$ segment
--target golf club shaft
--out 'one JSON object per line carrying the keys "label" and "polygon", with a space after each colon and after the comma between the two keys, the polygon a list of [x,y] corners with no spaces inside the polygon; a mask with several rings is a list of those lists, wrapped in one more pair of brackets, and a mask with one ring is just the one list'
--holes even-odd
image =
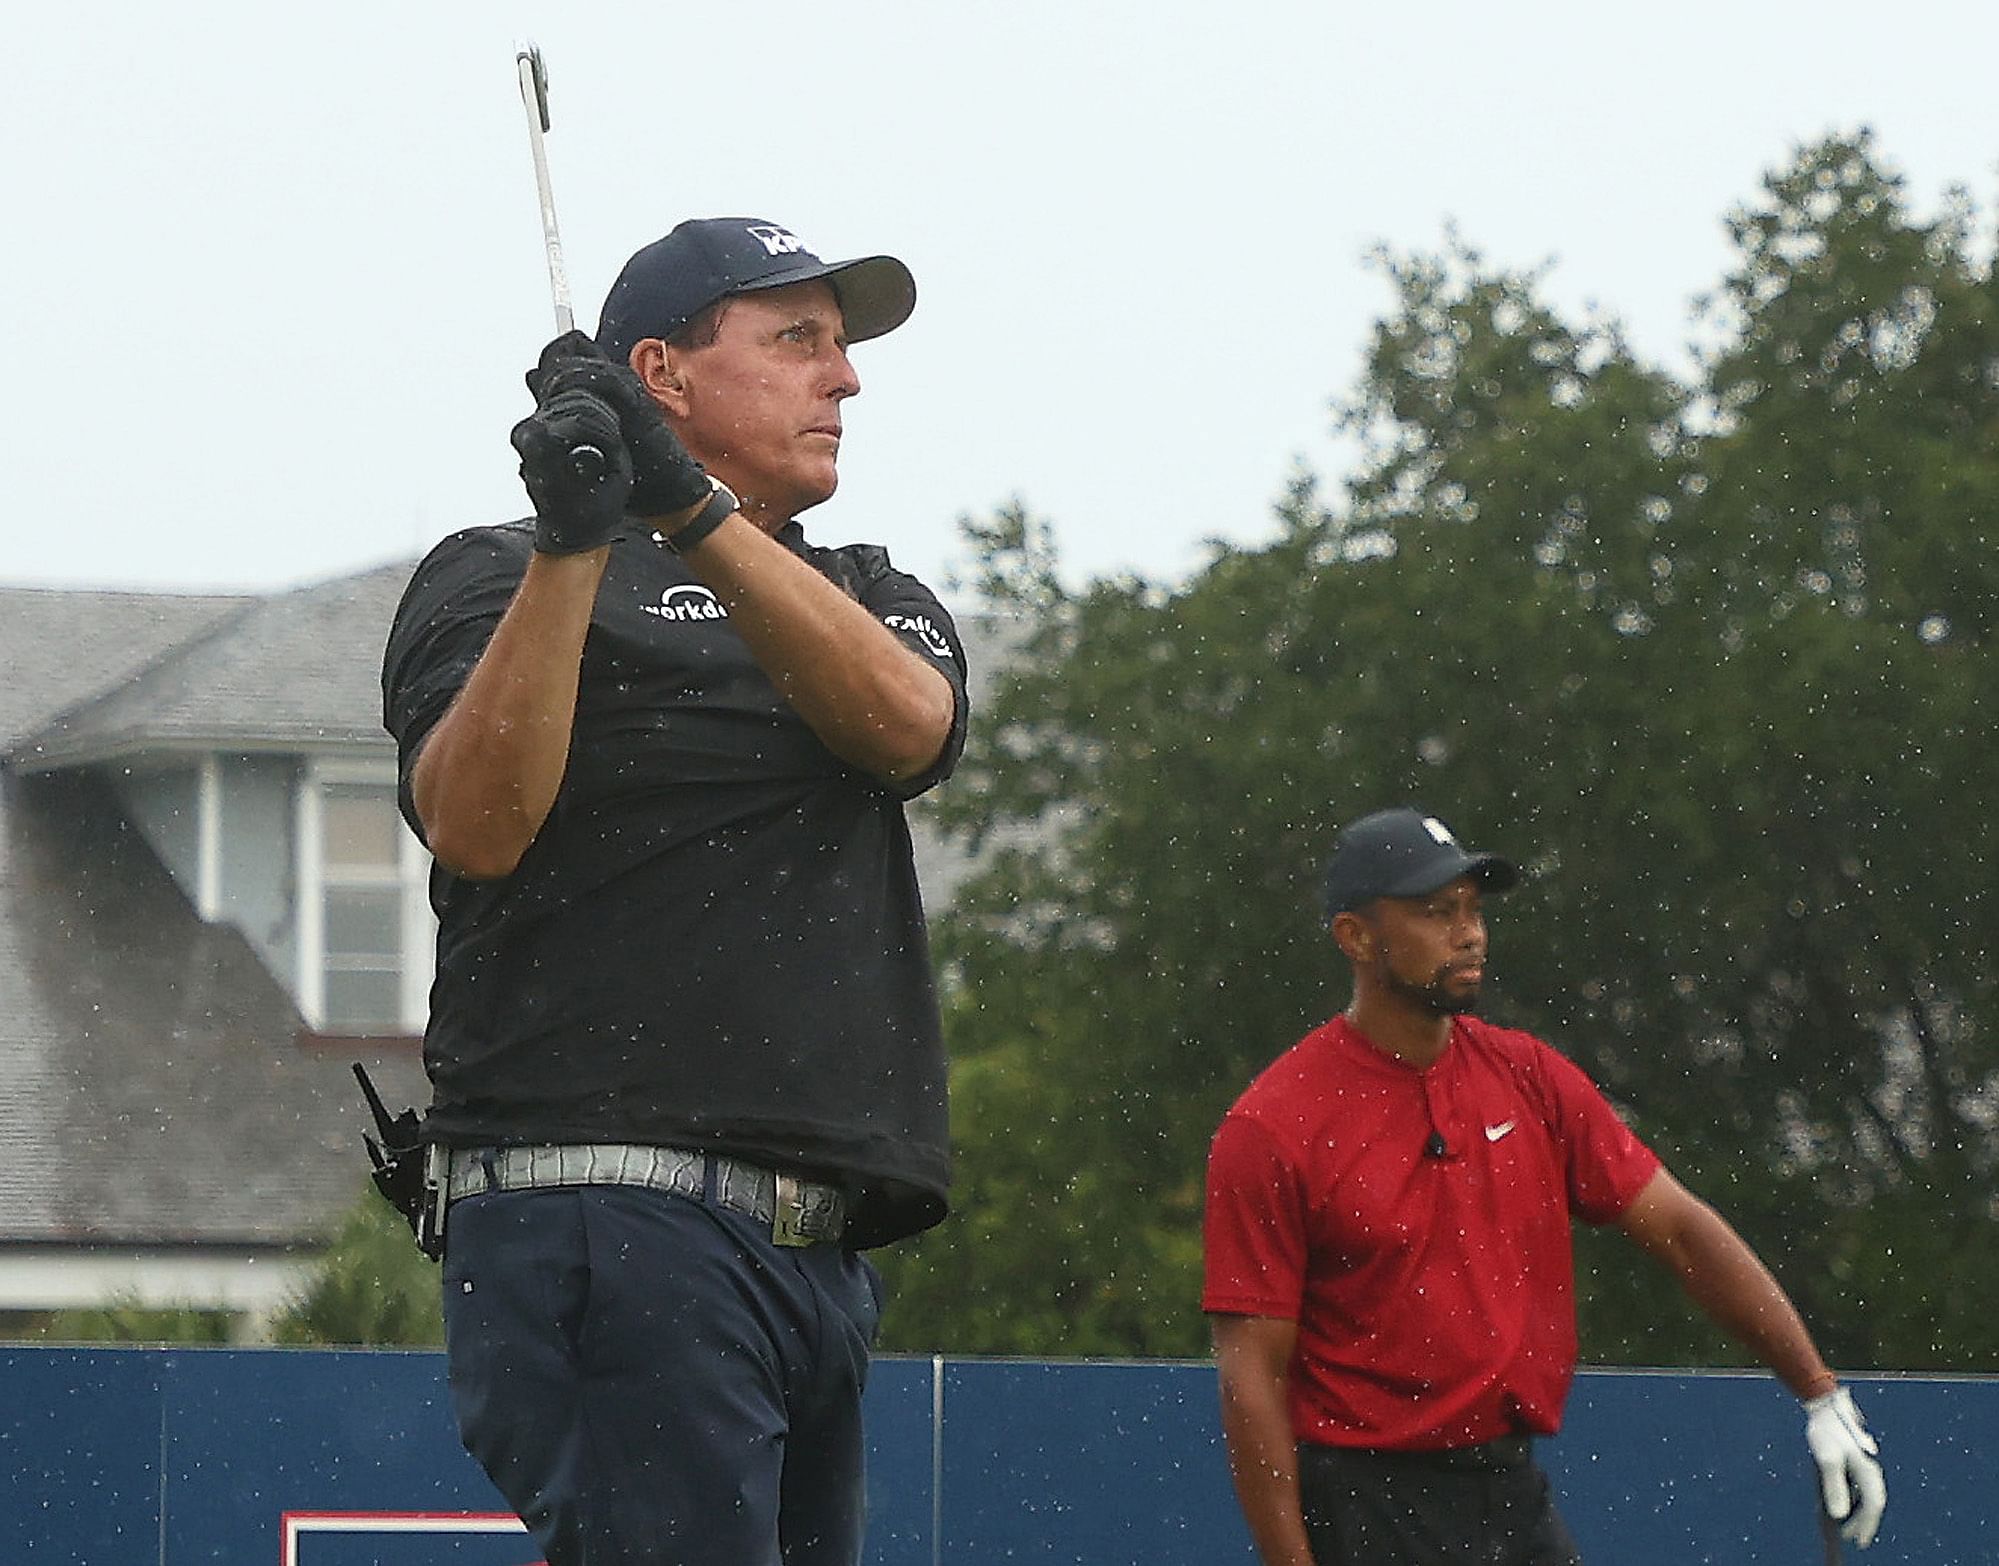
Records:
{"label": "golf club shaft", "polygon": [[[517,75],[527,118],[557,334],[562,335],[574,329],[574,318],[546,154],[545,132],[549,125],[545,69],[538,48],[532,46],[517,52]],[[579,444],[570,451],[570,463],[577,477],[593,483],[607,470],[605,454],[593,444]]]}

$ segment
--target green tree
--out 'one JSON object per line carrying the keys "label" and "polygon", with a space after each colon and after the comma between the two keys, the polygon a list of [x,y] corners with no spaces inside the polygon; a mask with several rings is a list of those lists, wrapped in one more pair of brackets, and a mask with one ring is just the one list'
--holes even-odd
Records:
{"label": "green tree", "polygon": [[[1343,418],[1370,441],[1370,461],[1337,506],[1301,479],[1268,549],[1226,550],[1182,588],[1125,578],[1064,590],[1044,527],[1017,510],[978,530],[984,593],[1037,628],[937,809],[991,858],[942,924],[964,1215],[889,1260],[897,1347],[1043,1352],[1198,1353],[1198,1224],[1204,1144],[1221,1110],[1258,1067],[1344,1000],[1344,979],[1312,905],[1316,867],[1339,821],[1392,799],[1426,801],[1475,839],[1522,854],[1533,880],[1496,910],[1493,1014],[1554,1038],[1605,1084],[1645,1134],[1773,1260],[1840,1363],[1967,1366],[1999,1360],[1999,1332],[1977,1310],[1994,1253],[1993,984],[1987,965],[1993,830],[1977,807],[1995,756],[1983,705],[1992,686],[1995,298],[1963,205],[1919,224],[1862,135],[1807,149],[1731,222],[1741,256],[1717,307],[1720,339],[1691,385],[1637,362],[1613,326],[1564,324],[1538,297],[1538,279],[1494,270],[1460,244],[1438,257],[1381,257],[1398,296]],[[1727,1352],[1643,1261],[1584,1243],[1585,1348],[1595,1358],[1685,1361]]]}
{"label": "green tree", "polygon": [[119,1297],[99,1306],[52,1311],[17,1334],[24,1341],[57,1344],[224,1344],[239,1337],[238,1319],[233,1313],[191,1305],[147,1306],[130,1297]]}
{"label": "green tree", "polygon": [[1763,198],[1731,219],[1742,260],[1722,291],[1731,333],[1705,366],[1710,434],[1702,462],[1700,596],[1711,629],[1699,694],[1728,715],[1708,796],[1731,806],[1733,862],[1760,875],[1702,878],[1713,938],[1701,971],[1708,1119],[1680,1131],[1695,1158],[1718,1173],[1732,1155],[1705,1127],[1749,1128],[1740,1203],[1841,1356],[1852,1363],[1991,1364],[1999,1338],[1976,1302],[1979,1269],[1931,1262],[1990,1252],[1994,1217],[1994,982],[1985,953],[1993,928],[1993,828],[1981,806],[1994,753],[1988,723],[1999,572],[1991,520],[1999,486],[1992,436],[1999,427],[1999,299],[1960,195],[1935,222],[1916,223],[1865,135],[1826,141],[1767,182]]}
{"label": "green tree", "polygon": [[405,1221],[370,1187],[350,1211],[304,1287],[273,1324],[272,1335],[277,1343],[433,1346],[443,1343],[439,1268],[417,1250]]}

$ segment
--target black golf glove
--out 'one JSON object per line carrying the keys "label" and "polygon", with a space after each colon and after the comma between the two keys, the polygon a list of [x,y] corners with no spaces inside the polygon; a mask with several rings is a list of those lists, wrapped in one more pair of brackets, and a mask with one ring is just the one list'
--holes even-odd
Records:
{"label": "black golf glove", "polygon": [[615,411],[601,398],[583,389],[554,389],[539,399],[534,413],[514,426],[509,439],[521,457],[520,472],[536,513],[535,547],[539,552],[557,555],[580,553],[605,545],[622,524],[632,489],[632,470]]}
{"label": "black golf glove", "polygon": [[652,519],[682,511],[704,500],[711,491],[703,468],[686,450],[635,372],[606,358],[594,340],[577,330],[550,341],[526,381],[538,399],[579,390],[599,399],[615,412],[634,475],[627,506],[632,515]]}

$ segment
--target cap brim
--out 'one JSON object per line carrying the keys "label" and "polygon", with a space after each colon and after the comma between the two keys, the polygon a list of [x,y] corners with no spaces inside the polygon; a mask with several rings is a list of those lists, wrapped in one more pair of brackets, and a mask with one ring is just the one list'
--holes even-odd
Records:
{"label": "cap brim", "polygon": [[1435,862],[1424,865],[1397,883],[1383,895],[1402,897],[1423,896],[1467,875],[1475,877],[1484,892],[1503,893],[1516,886],[1520,878],[1517,866],[1502,856],[1490,853],[1464,854],[1455,861]]}
{"label": "cap brim", "polygon": [[825,278],[832,286],[840,304],[848,341],[861,342],[884,335],[907,321],[915,306],[915,283],[905,263],[884,254],[831,264],[813,263],[788,272],[767,276],[733,292],[746,294]]}

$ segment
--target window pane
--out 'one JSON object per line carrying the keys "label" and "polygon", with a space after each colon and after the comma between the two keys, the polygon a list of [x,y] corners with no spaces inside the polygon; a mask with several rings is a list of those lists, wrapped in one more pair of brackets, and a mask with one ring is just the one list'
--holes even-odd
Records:
{"label": "window pane", "polygon": [[360,785],[327,785],[323,792],[323,826],[327,867],[367,868],[392,873],[397,869],[399,822],[393,790],[386,786]]}
{"label": "window pane", "polygon": [[324,947],[329,966],[339,965],[342,958],[365,957],[374,959],[373,965],[399,969],[402,959],[401,918],[402,893],[395,887],[330,886],[326,888]]}
{"label": "window pane", "polygon": [[379,971],[330,971],[325,974],[325,1031],[332,1033],[376,1033],[398,1031],[400,982],[398,973]]}

